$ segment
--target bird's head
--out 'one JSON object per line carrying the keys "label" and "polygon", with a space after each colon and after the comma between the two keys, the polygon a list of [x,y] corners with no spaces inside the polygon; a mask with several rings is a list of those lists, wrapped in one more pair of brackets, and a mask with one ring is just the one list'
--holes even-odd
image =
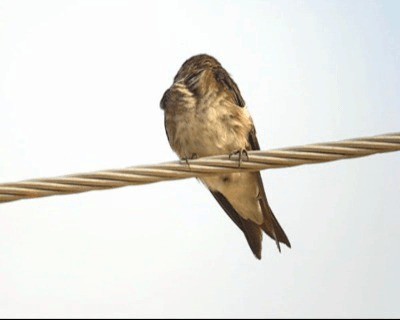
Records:
{"label": "bird's head", "polygon": [[205,54],[200,54],[192,57],[185,61],[174,78],[174,82],[176,82],[186,78],[191,75],[195,75],[207,69],[211,69],[221,67],[221,64],[213,57],[209,55]]}

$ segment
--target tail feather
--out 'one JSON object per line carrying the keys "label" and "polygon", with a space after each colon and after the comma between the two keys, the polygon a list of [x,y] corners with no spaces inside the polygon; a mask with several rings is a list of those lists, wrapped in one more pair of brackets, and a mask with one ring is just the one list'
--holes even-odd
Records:
{"label": "tail feather", "polygon": [[285,243],[290,249],[291,245],[290,242],[284,231],[277,220],[268,204],[261,178],[260,173],[254,173],[258,176],[259,196],[257,197],[261,207],[264,219],[263,223],[260,225],[252,221],[253,220],[243,218],[233,207],[221,192],[210,190],[213,196],[236,225],[242,230],[253,253],[258,259],[261,259],[262,243],[262,231],[263,231],[276,242],[277,247],[280,253],[281,249],[280,243]]}
{"label": "tail feather", "polygon": [[261,226],[262,230],[270,237],[275,240],[279,251],[281,252],[280,243],[283,243],[290,248],[291,248],[290,242],[284,231],[277,220],[267,202],[260,200],[264,216],[265,221]]}
{"label": "tail feather", "polygon": [[259,200],[262,210],[264,218],[264,222],[261,226],[262,230],[270,237],[275,240],[277,246],[279,251],[281,252],[280,243],[284,243],[286,245],[291,248],[290,242],[283,229],[280,225],[268,203],[265,192],[260,173],[256,173],[259,182],[258,184],[260,188],[259,192]]}
{"label": "tail feather", "polygon": [[261,259],[262,243],[262,232],[260,226],[250,220],[243,219],[227,200],[220,192],[210,190],[212,194],[224,210],[235,224],[242,230],[251,249],[256,258]]}

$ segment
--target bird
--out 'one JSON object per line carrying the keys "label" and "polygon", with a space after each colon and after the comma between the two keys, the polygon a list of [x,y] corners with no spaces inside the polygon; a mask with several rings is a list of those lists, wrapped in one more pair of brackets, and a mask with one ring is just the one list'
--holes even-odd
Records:
{"label": "bird", "polygon": [[[208,156],[239,153],[239,156],[251,150],[260,150],[253,121],[243,98],[236,83],[216,58],[207,54],[199,54],[189,58],[184,62],[175,76],[172,85],[165,91],[160,102],[160,107],[164,112],[164,122],[166,134],[171,147],[181,160],[186,160]],[[291,248],[289,240],[272,211],[267,200],[260,172],[240,172],[209,176],[200,179],[229,217],[244,234],[250,248],[257,259],[261,259],[263,232],[273,239],[281,253],[280,242]]]}

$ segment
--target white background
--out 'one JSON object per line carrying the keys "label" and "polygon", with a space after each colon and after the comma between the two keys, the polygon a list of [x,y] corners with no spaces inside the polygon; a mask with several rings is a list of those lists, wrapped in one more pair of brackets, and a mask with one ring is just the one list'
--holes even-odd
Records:
{"label": "white background", "polygon": [[[209,53],[218,59],[238,83],[256,125],[262,149],[275,148],[400,131],[400,13],[400,3],[395,1],[217,1],[0,1],[0,183],[168,161],[177,159],[167,143],[159,101],[182,63],[193,54]],[[293,245],[279,254],[270,238],[264,238],[263,260],[257,261],[253,256],[242,233],[230,220],[205,188],[194,179],[80,194],[19,201],[0,205],[0,317],[350,317],[399,316],[400,220],[400,153],[392,153],[351,160],[262,172],[269,202]]]}

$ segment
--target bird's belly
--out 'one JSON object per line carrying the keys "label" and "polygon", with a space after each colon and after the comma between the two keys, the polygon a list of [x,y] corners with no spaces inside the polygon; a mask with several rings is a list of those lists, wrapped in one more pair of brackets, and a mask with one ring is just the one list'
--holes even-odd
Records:
{"label": "bird's belly", "polygon": [[233,137],[229,137],[229,131],[217,123],[205,123],[196,119],[190,122],[178,125],[180,133],[178,139],[183,149],[189,154],[195,153],[200,157],[228,153],[233,151],[237,145],[237,141],[235,141]]}
{"label": "bird's belly", "polygon": [[217,108],[204,108],[204,110],[192,110],[184,112],[174,119],[175,132],[172,146],[181,158],[190,157],[195,154],[199,157],[223,154],[227,154],[246,147],[248,135],[248,131],[238,127],[237,123],[230,120],[226,110],[219,111]]}

